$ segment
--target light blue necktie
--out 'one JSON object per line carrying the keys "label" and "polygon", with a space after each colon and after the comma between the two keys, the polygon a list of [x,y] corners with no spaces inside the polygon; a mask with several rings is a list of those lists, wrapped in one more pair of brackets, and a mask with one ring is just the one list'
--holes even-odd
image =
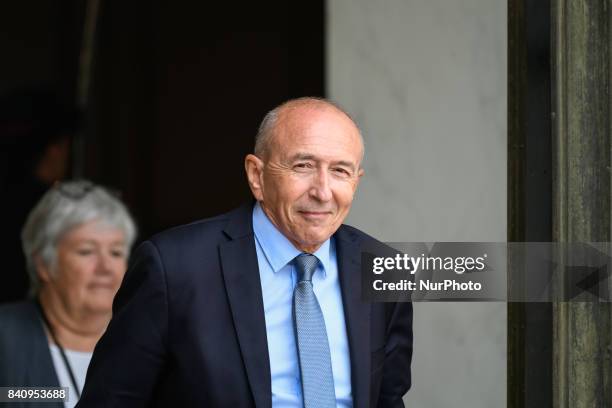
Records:
{"label": "light blue necktie", "polygon": [[299,362],[302,384],[304,408],[335,408],[336,404],[334,384],[329,346],[323,314],[313,290],[312,277],[317,267],[319,260],[313,255],[303,253],[294,259],[298,277],[298,282],[294,290],[293,307],[293,313],[294,325],[298,349]]}

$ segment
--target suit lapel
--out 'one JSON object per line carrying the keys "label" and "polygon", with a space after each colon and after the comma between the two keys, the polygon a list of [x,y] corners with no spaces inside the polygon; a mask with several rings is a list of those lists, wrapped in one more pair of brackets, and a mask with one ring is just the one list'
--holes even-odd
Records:
{"label": "suit lapel", "polygon": [[270,370],[263,301],[260,282],[258,264],[252,228],[252,205],[243,207],[232,214],[231,218],[225,231],[231,240],[220,245],[221,262],[227,294],[246,372],[256,406],[260,408],[271,408],[271,387]]}
{"label": "suit lapel", "polygon": [[365,408],[369,405],[370,377],[370,317],[370,304],[361,300],[360,246],[355,241],[355,237],[342,226],[336,234],[336,243],[339,272],[342,296],[350,350],[352,393],[353,391],[353,404],[355,408]]}
{"label": "suit lapel", "polygon": [[[244,363],[256,406],[260,408],[271,408],[271,387],[270,370],[262,292],[252,226],[252,204],[234,211],[231,216],[225,231],[230,240],[220,245],[220,254],[223,274],[233,319]],[[370,392],[370,329],[371,311],[370,304],[361,300],[360,248],[355,236],[342,226],[335,235],[339,273],[344,311],[350,351],[353,404],[355,408],[365,408],[369,406]]]}

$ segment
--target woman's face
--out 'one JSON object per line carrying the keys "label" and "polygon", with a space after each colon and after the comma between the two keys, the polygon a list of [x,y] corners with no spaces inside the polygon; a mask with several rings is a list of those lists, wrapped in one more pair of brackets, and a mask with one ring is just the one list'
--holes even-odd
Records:
{"label": "woman's face", "polygon": [[120,285],[127,266],[127,258],[125,238],[123,231],[115,227],[108,226],[98,221],[90,221],[68,231],[58,242],[56,268],[43,279],[50,290],[57,292],[65,307],[73,313],[110,313],[112,309],[112,301]]}

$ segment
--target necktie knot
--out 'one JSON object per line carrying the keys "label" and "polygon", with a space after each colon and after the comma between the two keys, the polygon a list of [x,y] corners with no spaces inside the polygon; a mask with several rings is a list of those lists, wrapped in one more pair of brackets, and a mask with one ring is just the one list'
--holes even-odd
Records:
{"label": "necktie knot", "polygon": [[298,255],[294,260],[297,271],[298,277],[298,282],[305,281],[311,281],[314,273],[315,272],[319,262],[318,258],[311,254],[303,253]]}

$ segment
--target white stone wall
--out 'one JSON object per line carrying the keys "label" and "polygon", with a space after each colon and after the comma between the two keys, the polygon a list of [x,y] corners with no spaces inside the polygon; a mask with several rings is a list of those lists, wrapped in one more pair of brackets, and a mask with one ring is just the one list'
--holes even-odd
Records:
{"label": "white stone wall", "polygon": [[[327,7],[327,94],[355,116],[363,132],[366,145],[365,177],[362,181],[348,222],[385,241],[506,241],[506,2],[501,0],[329,0]],[[405,398],[407,407],[497,408],[506,406],[506,305],[499,303],[460,304],[456,303],[415,303],[413,386]]]}

